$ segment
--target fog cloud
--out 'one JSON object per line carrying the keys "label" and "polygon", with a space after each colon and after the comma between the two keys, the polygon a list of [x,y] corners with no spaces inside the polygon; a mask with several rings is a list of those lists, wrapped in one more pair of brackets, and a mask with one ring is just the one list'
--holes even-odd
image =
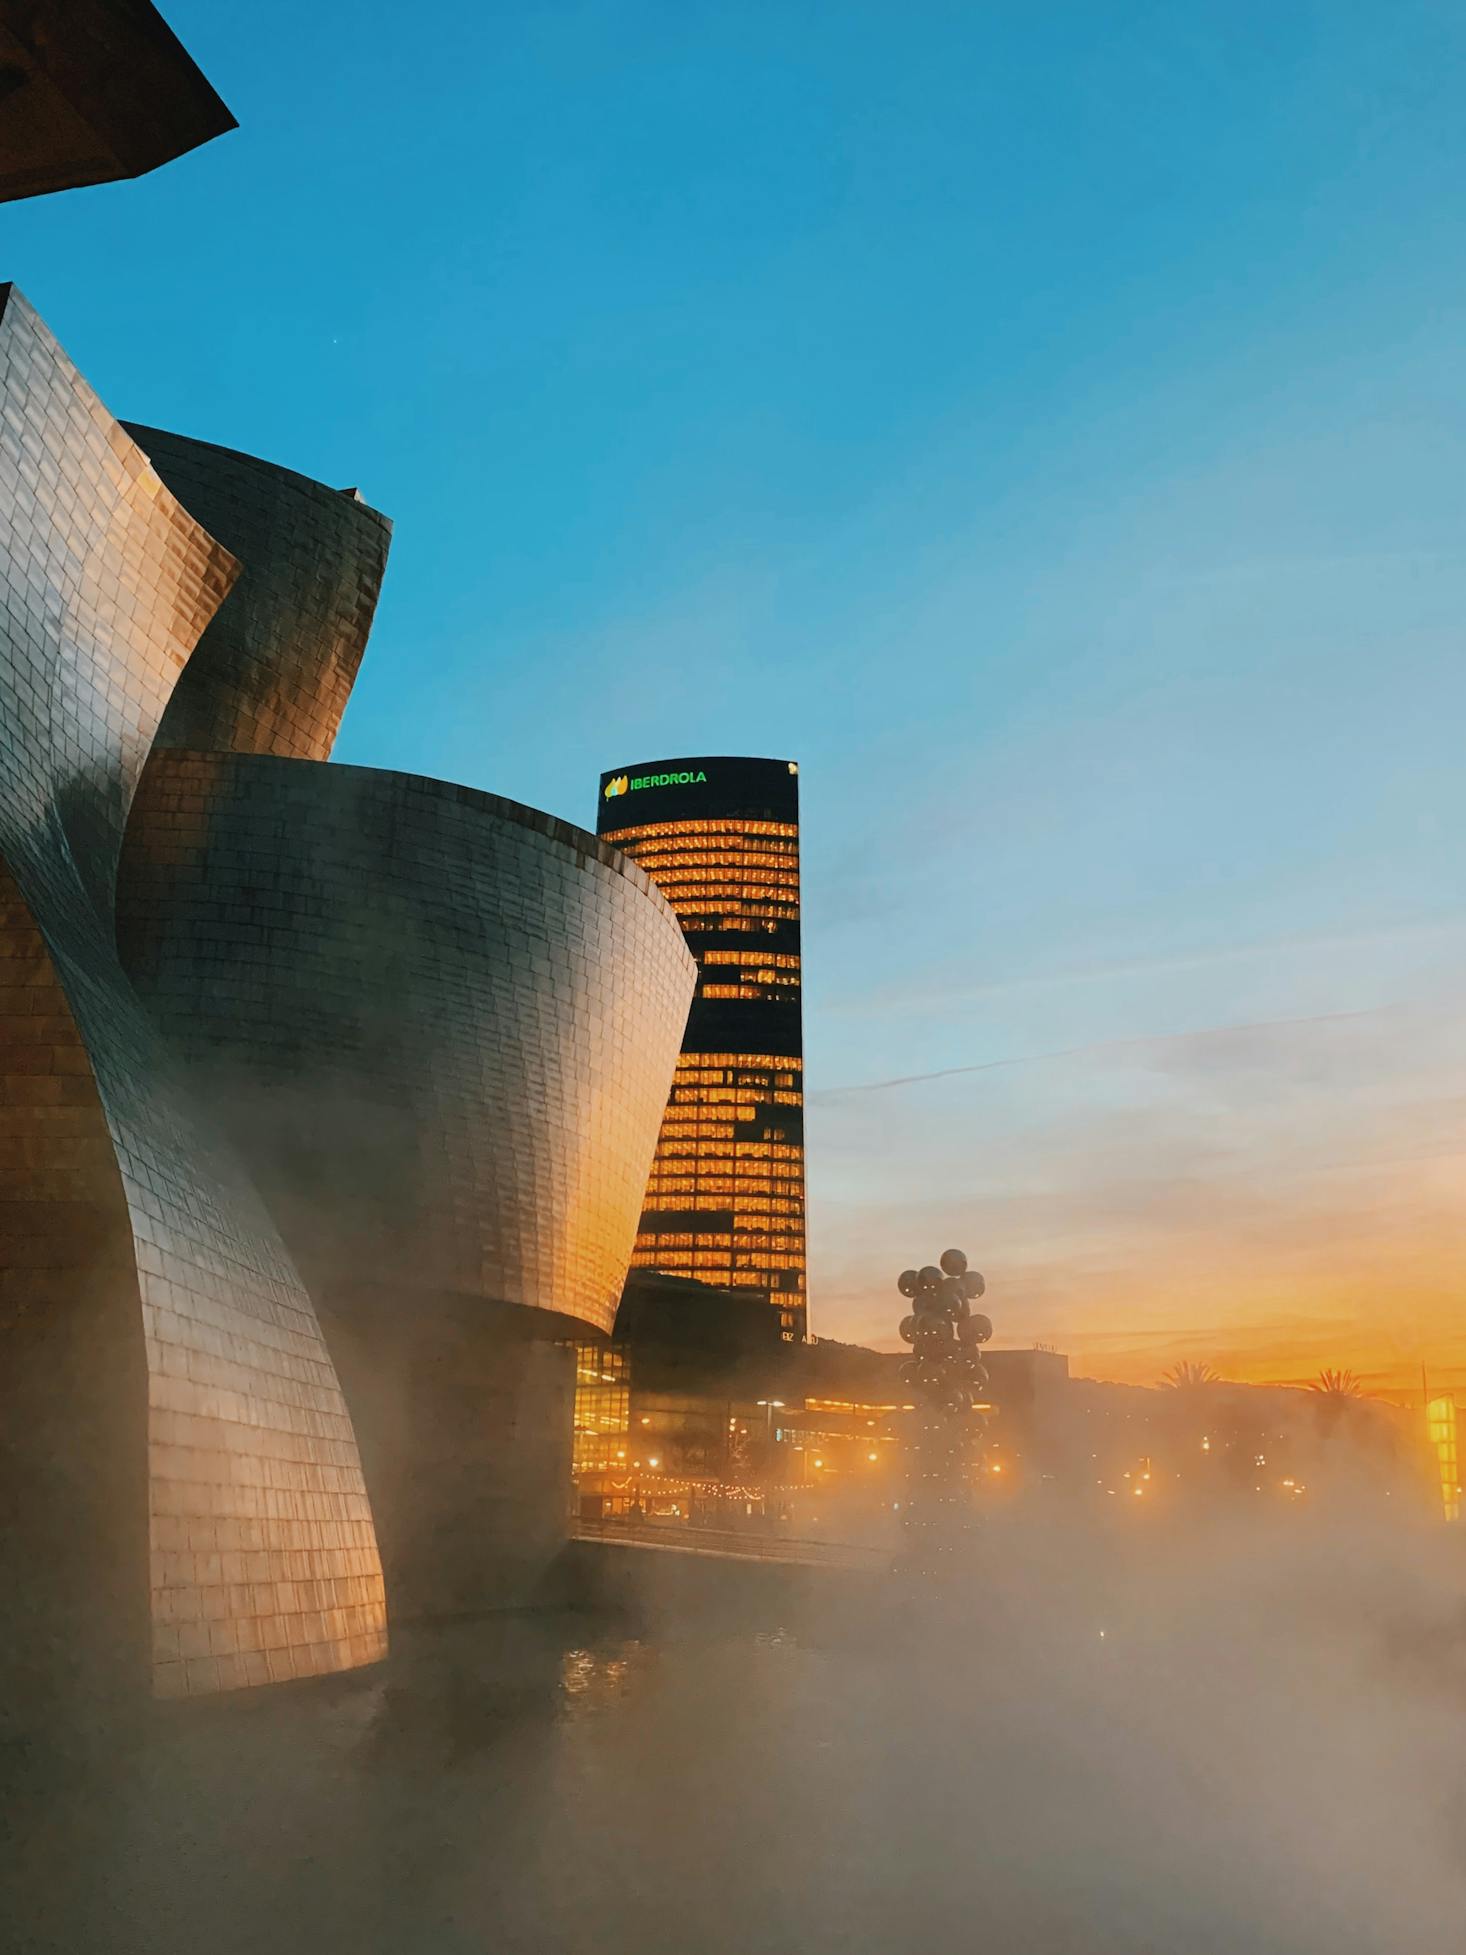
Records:
{"label": "fog cloud", "polygon": [[582,1616],[482,1623],[438,1633],[365,1688],[293,1693],[169,1721],[119,1762],[9,1798],[12,1946],[130,1954],[461,1955],[486,1949],[621,1955],[800,1949],[814,1955],[978,1947],[1006,1955],[1432,1955],[1457,1944],[1466,1908],[1466,1829],[1459,1770],[1466,1733],[1466,1555],[1447,1533],[1390,1526],[1358,1507],[1338,1522],[1189,1523],[1169,1531],[1016,1518],[987,1528],[960,1578],[934,1593],[887,1576],[824,1578],[783,1590],[745,1568],[712,1575],[699,1610],[613,1623]]}

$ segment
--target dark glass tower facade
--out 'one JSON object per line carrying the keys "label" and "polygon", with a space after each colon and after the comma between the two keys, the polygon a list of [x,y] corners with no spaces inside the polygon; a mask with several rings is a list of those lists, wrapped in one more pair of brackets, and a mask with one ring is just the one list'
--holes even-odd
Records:
{"label": "dark glass tower facade", "polygon": [[802,1340],[807,1326],[804,1176],[798,773],[793,761],[712,756],[643,763],[601,775],[597,833],[637,862],[670,902],[699,967],[696,991],[650,1178],[632,1265],[763,1296],[778,1310],[785,1339]]}

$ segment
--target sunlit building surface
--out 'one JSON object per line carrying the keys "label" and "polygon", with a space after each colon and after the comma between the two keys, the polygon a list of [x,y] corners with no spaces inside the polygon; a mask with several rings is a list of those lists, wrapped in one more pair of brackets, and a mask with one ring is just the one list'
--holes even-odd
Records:
{"label": "sunlit building surface", "polygon": [[1452,1395],[1431,1398],[1426,1409],[1428,1438],[1439,1470],[1443,1513],[1447,1521],[1455,1522],[1461,1519],[1461,1469],[1459,1452],[1457,1407]]}
{"label": "sunlit building surface", "polygon": [[528,1594],[566,1538],[573,1378],[564,1340],[609,1329],[622,1293],[696,972],[676,916],[642,869],[588,833],[490,794],[395,773],[325,764],[368,637],[390,526],[358,497],[241,454],[113,421],[24,299],[0,285],[0,1130],[10,1210],[0,1234],[0,1721],[143,1695],[189,1696],[358,1668],[385,1654],[389,1622],[502,1608]]}
{"label": "sunlit building surface", "polygon": [[0,746],[0,1121],[9,1209],[0,1262],[0,1715],[94,1692],[101,1703],[143,1687],[176,1697],[350,1669],[380,1657],[387,1641],[382,1571],[355,1430],[311,1297],[256,1189],[191,1095],[173,1054],[151,1024],[117,957],[115,884],[129,808],[173,691],[239,578],[240,562],[179,503],[13,286],[0,289]]}
{"label": "sunlit building surface", "polygon": [[599,836],[634,859],[668,898],[698,964],[697,986],[645,1201],[632,1265],[768,1298],[787,1342],[802,1341],[807,1327],[804,1173],[798,784],[797,764],[783,760],[707,757],[653,762],[610,771],[600,779]]}
{"label": "sunlit building surface", "polygon": [[611,1324],[624,1280],[695,975],[670,909],[635,865],[583,832],[492,794],[404,775],[261,752],[155,751],[133,809],[118,887],[119,943],[133,987],[249,1168],[313,1298],[356,1423],[394,1622],[515,1605],[563,1538],[570,1468],[572,1379],[561,1339]]}

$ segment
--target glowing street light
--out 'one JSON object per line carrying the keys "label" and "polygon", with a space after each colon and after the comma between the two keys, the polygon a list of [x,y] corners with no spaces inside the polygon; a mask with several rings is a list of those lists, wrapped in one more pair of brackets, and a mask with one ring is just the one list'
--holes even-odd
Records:
{"label": "glowing street light", "polygon": [[786,1402],[778,1399],[761,1399],[755,1403],[766,1410],[766,1437],[771,1444],[772,1424],[772,1410],[777,1409],[783,1409]]}

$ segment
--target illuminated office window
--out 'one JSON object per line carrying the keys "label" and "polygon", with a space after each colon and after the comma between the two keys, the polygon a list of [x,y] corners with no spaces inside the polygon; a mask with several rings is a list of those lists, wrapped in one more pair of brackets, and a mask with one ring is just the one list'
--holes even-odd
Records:
{"label": "illuminated office window", "polygon": [[626,1353],[610,1345],[587,1341],[574,1343],[575,1373],[573,1471],[577,1474],[610,1471],[624,1458],[629,1421],[629,1368]]}

